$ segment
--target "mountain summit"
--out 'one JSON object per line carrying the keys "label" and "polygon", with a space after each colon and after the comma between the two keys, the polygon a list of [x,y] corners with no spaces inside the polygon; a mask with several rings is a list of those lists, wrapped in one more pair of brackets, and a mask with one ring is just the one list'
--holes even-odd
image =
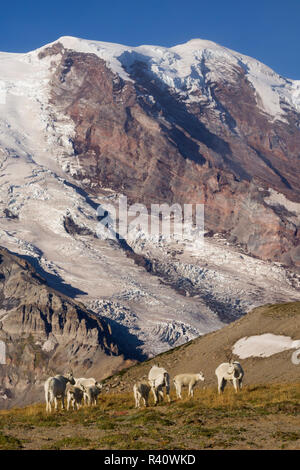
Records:
{"label": "mountain summit", "polygon": [[[169,48],[148,45],[133,47],[63,36],[52,43],[26,54],[0,53],[0,245],[27,260],[45,280],[50,288],[81,302],[87,311],[105,318],[111,333],[110,341],[130,360],[149,357],[220,327],[262,304],[299,300],[300,238],[300,164],[300,82],[283,78],[262,63],[209,41],[197,39]],[[205,242],[200,251],[193,241],[170,242],[153,239],[141,231],[130,234],[123,244],[118,241],[100,240],[97,236],[97,206],[115,203],[121,194],[127,196],[129,202],[143,203],[148,207],[153,203],[205,204]],[[0,316],[11,329],[10,318],[0,302]],[[20,312],[11,309],[12,322]]]}
{"label": "mountain summit", "polygon": [[221,232],[246,247],[249,253],[264,259],[271,259],[299,268],[299,205],[300,200],[299,177],[300,119],[300,82],[283,78],[258,61],[208,41],[195,39],[171,48],[152,46],[129,47],[115,44],[84,40],[71,37],[62,37],[57,41],[38,50],[24,55],[4,55],[2,59],[7,75],[15,74],[19,81],[6,84],[8,96],[33,99],[49,144],[57,146],[56,156],[65,170],[95,193],[101,188],[110,188],[127,195],[131,200],[148,204],[153,202],[206,203],[206,229]]}

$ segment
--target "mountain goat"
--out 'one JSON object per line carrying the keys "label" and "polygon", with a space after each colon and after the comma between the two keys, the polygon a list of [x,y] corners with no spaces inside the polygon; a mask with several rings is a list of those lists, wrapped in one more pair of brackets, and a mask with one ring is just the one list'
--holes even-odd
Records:
{"label": "mountain goat", "polygon": [[175,386],[177,397],[178,398],[182,398],[181,394],[181,390],[183,386],[188,386],[188,396],[194,397],[193,396],[193,390],[195,385],[200,381],[204,381],[204,376],[202,372],[196,374],[188,373],[180,374],[175,376],[173,380]]}
{"label": "mountain goat", "polygon": [[244,376],[244,372],[239,362],[235,361],[234,362],[224,363],[220,364],[215,371],[217,377],[218,383],[218,392],[219,394],[224,391],[226,385],[229,380],[233,385],[236,392],[242,388],[242,381]]}
{"label": "mountain goat", "polygon": [[148,404],[148,401],[150,389],[150,386],[146,383],[142,382],[134,383],[133,390],[135,401],[135,407],[138,408],[140,407],[140,400],[143,399],[144,403],[144,404],[147,408]]}
{"label": "mountain goat", "polygon": [[75,385],[79,387],[81,385],[88,386],[93,385],[97,382],[95,378],[75,378]]}
{"label": "mountain goat", "polygon": [[73,410],[78,409],[81,407],[83,398],[83,390],[75,385],[76,386],[67,386],[67,410],[69,410],[71,404],[73,408]]}
{"label": "mountain goat", "polygon": [[72,373],[65,376],[57,375],[53,377],[49,377],[46,381],[44,385],[45,394],[46,402],[46,411],[51,413],[51,405],[54,400],[55,409],[57,412],[58,407],[58,403],[57,398],[61,398],[62,405],[62,409],[64,409],[64,401],[66,388],[66,384],[71,383],[72,385],[76,384]]}
{"label": "mountain goat", "polygon": [[103,385],[98,382],[94,382],[96,383],[93,385],[86,386],[81,384],[80,386],[83,391],[84,395],[84,402],[88,404],[89,405],[93,404],[97,404],[98,395],[99,395],[103,386]]}
{"label": "mountain goat", "polygon": [[[86,387],[92,386],[96,384],[96,382],[97,382],[95,378],[85,378],[81,377],[83,378],[75,378],[75,385],[76,387],[80,387],[82,390],[81,385],[82,385]],[[84,404],[87,404],[88,397],[87,394],[84,394]]]}
{"label": "mountain goat", "polygon": [[164,368],[154,365],[149,372],[148,379],[154,398],[155,406],[159,401],[159,399],[163,400],[164,396],[163,389],[164,386],[166,389],[166,393],[169,403],[170,401],[170,378],[168,372]]}

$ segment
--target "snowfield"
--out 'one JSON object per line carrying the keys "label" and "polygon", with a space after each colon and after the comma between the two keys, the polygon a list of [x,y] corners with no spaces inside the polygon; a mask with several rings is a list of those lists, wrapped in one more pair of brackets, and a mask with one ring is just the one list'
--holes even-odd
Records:
{"label": "snowfield", "polygon": [[[72,122],[52,109],[48,101],[51,62],[60,56],[38,60],[38,50],[25,54],[0,53],[0,245],[26,257],[35,265],[51,286],[79,300],[97,313],[107,318],[118,340],[139,350],[143,355],[152,356],[210,331],[215,330],[254,307],[267,303],[300,300],[300,277],[279,265],[251,258],[238,247],[230,245],[220,235],[199,244],[198,237],[188,241],[158,240],[141,231],[132,230],[128,235],[127,243],[136,252],[153,261],[155,268],[152,274],[129,258],[119,244],[96,237],[98,224],[96,209],[99,204],[104,205],[119,197],[105,188],[97,198],[88,197],[72,177],[77,167],[70,140],[74,131]],[[281,99],[300,110],[300,83],[284,79],[256,61],[207,41],[195,40],[169,49],[156,46],[129,47],[68,37],[59,40],[66,48],[98,54],[119,75],[128,80],[126,69],[137,56],[149,62],[152,72],[167,84],[172,86],[188,100],[194,100],[193,89],[201,87],[204,79],[203,58],[207,67],[216,61],[245,66],[258,94],[263,95],[262,105],[271,118],[285,119],[279,103]],[[78,233],[71,233],[66,230],[66,219],[72,220]],[[290,203],[281,199],[281,195],[273,194],[270,202]],[[53,346],[50,340],[43,346],[47,349]],[[299,203],[296,209],[300,215]]]}
{"label": "snowfield", "polygon": [[287,350],[300,348],[300,340],[293,340],[289,337],[281,335],[276,335],[269,333],[265,334],[246,337],[242,338],[236,342],[232,349],[233,353],[240,357],[238,358],[245,359],[251,357],[269,357],[273,355]]}

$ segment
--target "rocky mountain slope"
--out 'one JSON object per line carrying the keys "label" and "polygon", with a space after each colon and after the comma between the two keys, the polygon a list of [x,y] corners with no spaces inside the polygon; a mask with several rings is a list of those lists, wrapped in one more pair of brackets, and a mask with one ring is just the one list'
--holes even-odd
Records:
{"label": "rocky mountain slope", "polygon": [[[141,359],[154,355],[218,328],[243,315],[253,307],[267,303],[300,299],[299,256],[299,82],[285,79],[256,61],[207,41],[195,40],[170,49],[154,46],[130,47],[65,37],[28,54],[0,54],[0,244],[30,261],[51,287],[76,300],[106,319],[111,329],[112,339],[130,359]],[[115,206],[121,194],[127,195],[130,202],[143,202],[149,207],[153,202],[204,203],[206,236],[200,246],[197,233],[187,240],[174,241],[150,236],[142,230],[131,230],[123,242],[99,239],[98,232],[97,206]]]}
{"label": "rocky mountain slope", "polygon": [[43,382],[47,376],[58,373],[67,373],[72,369],[75,376],[79,374],[95,374],[103,378],[113,370],[117,370],[128,363],[120,353],[117,346],[112,339],[111,330],[105,321],[86,309],[82,304],[75,303],[67,297],[48,287],[45,281],[26,260],[10,253],[4,249],[0,249],[0,340],[4,342],[6,347],[6,363],[0,366],[0,408],[8,407],[21,403],[31,403],[34,399],[41,398]]}
{"label": "rocky mountain slope", "polygon": [[[135,202],[144,202],[147,206],[154,202],[205,203],[207,229],[226,232],[229,238],[243,244],[250,253],[265,259],[273,259],[299,268],[299,204],[290,209],[285,198],[295,203],[300,203],[299,177],[300,117],[299,82],[284,79],[259,62],[226,49],[208,41],[196,40],[169,49],[151,46],[133,48],[62,37],[57,43],[40,51],[38,57],[41,62],[53,60],[53,74],[49,82],[50,102],[59,113],[71,121],[73,129],[71,140],[74,158],[64,161],[74,176],[95,192],[102,187],[109,187],[128,196]],[[284,196],[280,201],[276,196],[277,192]]]}
{"label": "rocky mountain slope", "polygon": [[[282,304],[268,305],[254,309],[242,318],[219,330],[205,335],[181,346],[160,355],[143,363],[136,365],[108,379],[107,383],[113,385],[116,391],[131,390],[134,382],[139,379],[146,378],[152,365],[157,363],[166,368],[172,377],[180,373],[188,372],[195,373],[203,371],[205,378],[205,382],[199,386],[217,386],[215,370],[220,363],[226,362],[231,358],[240,362],[245,372],[244,385],[251,385],[275,383],[289,383],[300,382],[300,302]],[[294,353],[295,361],[291,360]]]}

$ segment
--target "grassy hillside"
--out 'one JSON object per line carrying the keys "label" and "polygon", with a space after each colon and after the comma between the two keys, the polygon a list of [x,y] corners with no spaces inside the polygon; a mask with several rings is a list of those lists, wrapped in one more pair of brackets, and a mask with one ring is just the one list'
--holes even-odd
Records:
{"label": "grassy hillside", "polygon": [[181,401],[176,401],[173,392],[171,404],[162,404],[139,410],[134,409],[134,402],[132,394],[103,394],[97,406],[82,409],[78,411],[61,411],[46,416],[44,404],[33,405],[26,408],[0,412],[0,449],[166,449],[300,449],[300,383],[293,385],[289,384],[261,386],[249,386],[236,395],[231,389],[226,390],[223,396],[218,396],[214,388],[198,388],[195,392],[195,397],[191,400],[185,398]]}
{"label": "grassy hillside", "polygon": [[[154,358],[122,371],[107,380],[98,405],[76,411],[60,411],[47,416],[45,412],[45,404],[38,404],[20,409],[14,409],[0,412],[0,449],[190,449],[300,449],[300,366],[291,362],[292,349],[267,358],[259,357],[240,360],[245,372],[243,390],[236,395],[230,385],[220,397],[217,393],[215,367],[225,360],[237,340],[243,337],[268,333],[289,336],[295,340],[300,339],[300,302],[276,305],[270,305],[258,308],[239,320],[218,331],[206,335]],[[176,400],[173,387],[171,392],[172,404],[163,403],[154,408],[152,400],[148,409],[135,410],[134,405],[132,386],[135,381],[147,376],[151,365],[157,362],[168,369],[171,376],[184,371],[196,372],[202,369],[206,380],[196,387],[194,399]]]}
{"label": "grassy hillside", "polygon": [[[220,363],[225,361],[232,352],[233,345],[241,338],[268,333],[287,336],[295,340],[300,340],[300,301],[282,304],[268,305],[256,308],[240,319],[217,331],[207,334],[181,346],[166,352],[154,358],[125,370],[109,379],[107,383],[119,391],[129,391],[136,380],[147,377],[152,364],[158,363],[167,369],[171,377],[182,372],[204,372],[206,386],[217,386],[215,370]],[[240,360],[238,356],[233,355],[234,360],[238,360],[242,365],[245,371],[244,384],[248,385],[259,384],[300,382],[300,365],[293,364],[291,360],[292,350],[287,350],[268,357],[252,357]]]}

